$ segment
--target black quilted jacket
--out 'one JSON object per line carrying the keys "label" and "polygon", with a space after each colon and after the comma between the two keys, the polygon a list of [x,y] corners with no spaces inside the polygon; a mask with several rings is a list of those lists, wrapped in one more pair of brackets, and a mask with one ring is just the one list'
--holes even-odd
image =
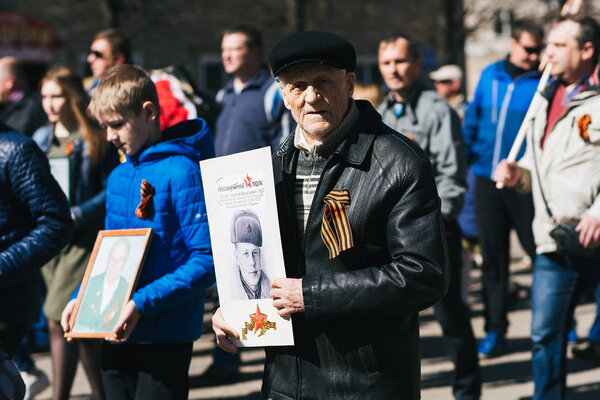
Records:
{"label": "black quilted jacket", "polygon": [[46,157],[32,140],[14,131],[6,125],[0,124],[0,321],[34,322],[38,316],[41,277],[39,269],[48,261],[70,240],[73,230],[73,226],[67,201],[58,185],[51,175]]}
{"label": "black quilted jacket", "polygon": [[[267,347],[263,391],[272,399],[420,399],[420,361],[418,312],[438,301],[446,292],[449,279],[440,205],[431,165],[424,152],[408,139],[383,124],[380,115],[366,102],[356,101],[360,114],[359,122],[328,159],[321,175],[311,207],[303,240],[299,239],[296,229],[294,195],[295,165],[298,155],[290,135],[273,157],[279,219],[287,277],[302,278],[305,312],[293,315],[295,347]],[[346,188],[350,195],[348,214],[355,246],[330,260],[320,233],[325,204],[322,200],[333,188]]]}

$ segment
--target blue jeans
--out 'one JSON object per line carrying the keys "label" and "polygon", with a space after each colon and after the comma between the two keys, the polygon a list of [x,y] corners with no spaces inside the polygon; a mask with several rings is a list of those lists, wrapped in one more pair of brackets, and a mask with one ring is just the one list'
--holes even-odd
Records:
{"label": "blue jeans", "polygon": [[594,293],[595,297],[596,309],[596,316],[592,326],[589,332],[588,339],[593,342],[600,343],[600,281],[596,286]]}
{"label": "blue jeans", "polygon": [[594,285],[598,280],[597,266],[589,261],[569,259],[553,253],[537,255],[534,266],[532,290],[532,356],[533,378],[535,387],[533,400],[563,399],[565,395],[566,381],[566,335],[572,323],[573,311],[578,299],[587,285]]}

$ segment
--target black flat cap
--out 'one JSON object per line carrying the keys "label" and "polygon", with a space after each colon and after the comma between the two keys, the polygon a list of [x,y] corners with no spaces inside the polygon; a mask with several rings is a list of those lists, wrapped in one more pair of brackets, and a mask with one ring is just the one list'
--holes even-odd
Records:
{"label": "black flat cap", "polygon": [[288,67],[305,62],[318,62],[349,71],[353,71],[356,65],[356,53],[354,47],[346,40],[334,34],[320,31],[307,31],[295,33],[289,36],[280,41],[272,50],[269,59],[269,63],[275,77]]}

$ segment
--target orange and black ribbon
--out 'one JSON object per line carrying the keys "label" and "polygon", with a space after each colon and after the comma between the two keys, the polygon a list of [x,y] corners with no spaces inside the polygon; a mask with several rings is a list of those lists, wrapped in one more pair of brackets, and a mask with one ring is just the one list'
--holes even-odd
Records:
{"label": "orange and black ribbon", "polygon": [[135,211],[136,216],[141,219],[147,219],[150,211],[151,203],[150,201],[154,194],[155,194],[155,190],[153,186],[145,180],[142,180],[141,189],[141,200]]}
{"label": "orange and black ribbon", "polygon": [[64,155],[68,157],[69,156],[72,154],[74,147],[73,143],[72,141],[68,141],[66,144],[65,153]]}
{"label": "orange and black ribbon", "polygon": [[589,125],[591,122],[591,117],[589,114],[585,114],[578,119],[577,124],[578,122],[579,135],[585,142],[589,141],[589,136],[588,129]]}
{"label": "orange and black ribbon", "polygon": [[354,246],[352,233],[347,213],[347,208],[350,203],[350,197],[349,192],[345,189],[333,189],[323,200],[326,204],[325,210],[322,221],[321,235],[322,239],[329,251],[329,260],[338,256],[340,252],[350,249]]}

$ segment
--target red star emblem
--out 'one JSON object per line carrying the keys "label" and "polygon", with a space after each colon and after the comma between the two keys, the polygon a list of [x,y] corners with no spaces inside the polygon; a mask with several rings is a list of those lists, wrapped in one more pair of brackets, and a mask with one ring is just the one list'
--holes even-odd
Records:
{"label": "red star emblem", "polygon": [[251,187],[252,178],[248,176],[248,173],[246,177],[244,180],[246,187]]}
{"label": "red star emblem", "polygon": [[262,314],[259,308],[258,304],[257,303],[256,309],[256,313],[250,315],[251,318],[254,323],[254,332],[256,332],[260,329],[264,329],[264,324],[266,320],[266,314]]}

